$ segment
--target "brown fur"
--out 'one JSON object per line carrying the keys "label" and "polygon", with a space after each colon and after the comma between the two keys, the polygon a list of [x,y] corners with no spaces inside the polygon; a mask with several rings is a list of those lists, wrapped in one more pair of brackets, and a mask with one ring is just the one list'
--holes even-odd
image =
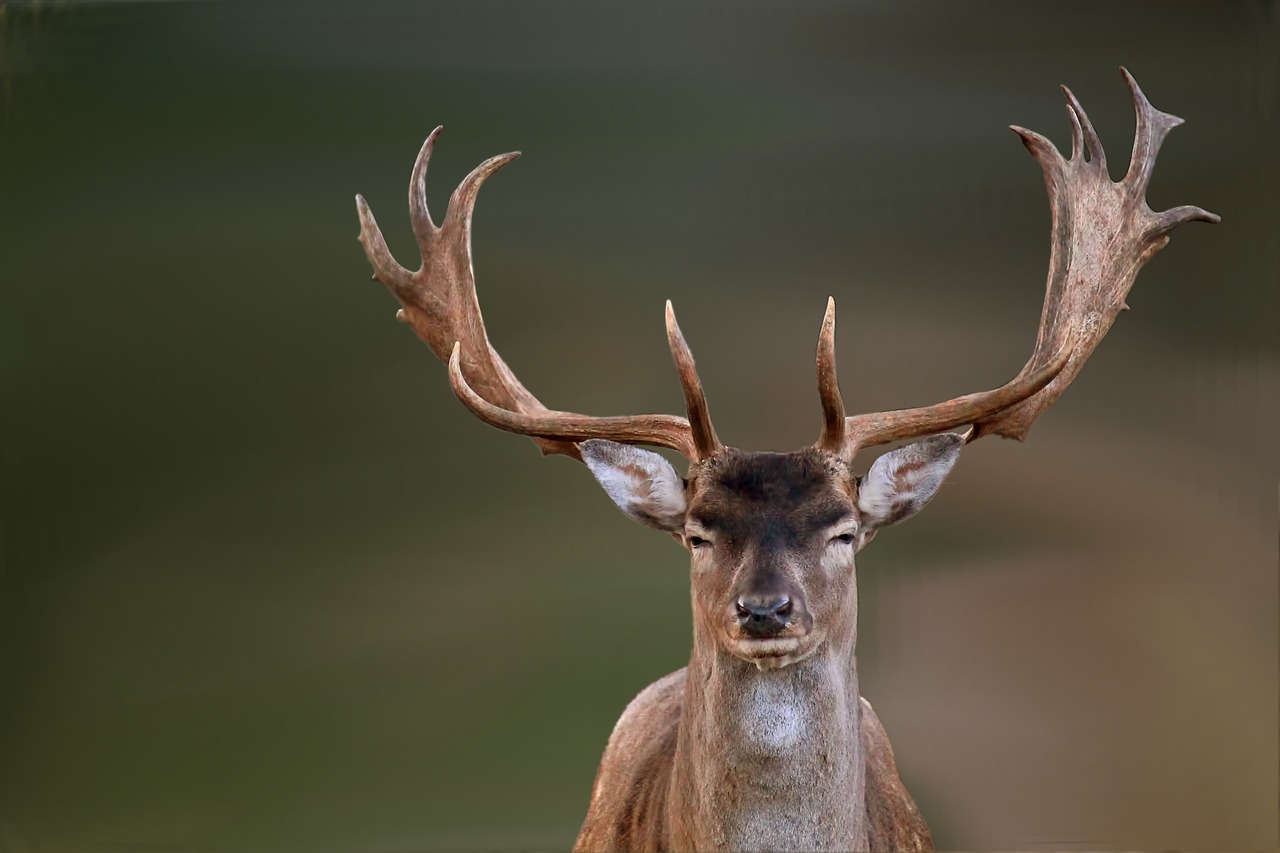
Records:
{"label": "brown fur", "polygon": [[[675,758],[678,728],[688,682],[683,668],[650,685],[629,704],[611,736],[595,779],[589,810],[573,850],[668,851],[676,849],[671,843],[666,807]],[[869,849],[875,851],[933,851],[930,831],[900,779],[888,736],[869,702],[861,698],[861,734],[866,766],[865,804],[869,822]]]}
{"label": "brown fur", "polygon": [[[692,553],[693,648],[688,667],[657,681],[631,702],[616,726],[600,765],[576,850],[677,850],[814,849],[931,850],[929,831],[900,780],[889,742],[873,710],[859,694],[855,657],[857,600],[851,531],[875,532],[860,523],[856,479],[840,457],[812,448],[792,453],[752,453],[726,448],[690,471],[684,541]],[[778,650],[743,643],[733,605],[742,595],[788,595],[795,609],[778,635]],[[954,458],[946,442],[934,442],[918,464],[949,467]],[[611,456],[594,446],[587,455],[592,463]],[[905,502],[909,514],[928,498]]]}

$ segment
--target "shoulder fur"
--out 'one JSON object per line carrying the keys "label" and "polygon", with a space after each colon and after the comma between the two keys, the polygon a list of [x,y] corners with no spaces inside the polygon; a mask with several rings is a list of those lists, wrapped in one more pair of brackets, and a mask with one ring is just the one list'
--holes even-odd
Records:
{"label": "shoulder fur", "polygon": [[687,670],[681,669],[658,680],[644,690],[627,706],[611,735],[596,776],[587,815],[573,850],[654,851],[662,849],[662,840],[666,833],[666,801],[670,783]]}

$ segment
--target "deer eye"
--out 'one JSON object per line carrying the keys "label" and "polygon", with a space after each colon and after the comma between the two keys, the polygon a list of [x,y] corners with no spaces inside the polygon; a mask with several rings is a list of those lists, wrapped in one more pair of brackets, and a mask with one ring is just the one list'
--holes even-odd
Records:
{"label": "deer eye", "polygon": [[855,532],[846,532],[832,538],[831,543],[853,544],[855,540]]}
{"label": "deer eye", "polygon": [[690,535],[688,538],[689,545],[693,548],[709,547],[712,543],[708,540],[697,535]]}

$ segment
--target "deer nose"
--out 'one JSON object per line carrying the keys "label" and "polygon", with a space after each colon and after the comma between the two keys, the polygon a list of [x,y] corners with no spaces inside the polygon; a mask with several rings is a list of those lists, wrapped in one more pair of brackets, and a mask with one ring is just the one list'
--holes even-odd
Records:
{"label": "deer nose", "polygon": [[736,602],[736,611],[738,623],[745,633],[753,637],[764,638],[775,636],[788,626],[788,617],[792,614],[793,608],[791,599],[785,595],[752,596],[745,595],[738,598]]}

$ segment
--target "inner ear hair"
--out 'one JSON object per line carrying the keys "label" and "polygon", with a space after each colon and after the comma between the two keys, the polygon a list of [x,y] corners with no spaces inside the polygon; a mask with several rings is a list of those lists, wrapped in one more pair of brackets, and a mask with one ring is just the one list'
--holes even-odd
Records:
{"label": "inner ear hair", "polygon": [[862,518],[862,530],[869,531],[897,524],[915,514],[931,500],[954,465],[964,444],[964,436],[946,433],[929,437],[886,453],[877,459],[859,483],[860,487],[856,502]]}
{"label": "inner ear hair", "polygon": [[620,510],[630,518],[652,528],[676,534],[682,531],[687,508],[686,481],[665,458],[656,453],[630,445],[596,439],[582,442],[580,446],[582,458],[598,482]]}

